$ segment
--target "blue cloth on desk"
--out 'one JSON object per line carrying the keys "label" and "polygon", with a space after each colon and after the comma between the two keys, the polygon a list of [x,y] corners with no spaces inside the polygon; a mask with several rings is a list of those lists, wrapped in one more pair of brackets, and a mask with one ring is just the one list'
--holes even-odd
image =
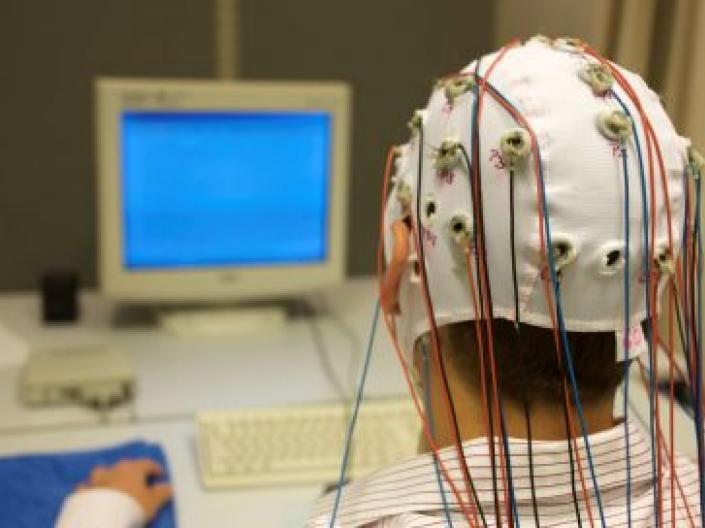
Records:
{"label": "blue cloth on desk", "polygon": [[[64,498],[74,490],[77,485],[87,479],[92,469],[97,465],[111,465],[122,459],[150,458],[161,464],[168,473],[166,458],[160,446],[139,440],[109,448],[88,451],[0,457],[0,528],[53,528]],[[176,528],[174,505],[171,501],[150,525],[150,528]]]}

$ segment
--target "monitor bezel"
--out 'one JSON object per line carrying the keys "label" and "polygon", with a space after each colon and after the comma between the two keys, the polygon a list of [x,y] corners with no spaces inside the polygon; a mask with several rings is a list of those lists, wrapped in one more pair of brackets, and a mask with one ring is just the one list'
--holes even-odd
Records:
{"label": "monitor bezel", "polygon": [[[97,78],[95,83],[98,219],[98,261],[99,287],[104,294],[116,299],[147,302],[248,300],[287,297],[336,285],[344,282],[347,253],[347,204],[351,89],[346,83],[334,81],[308,82],[133,79]],[[157,268],[130,270],[124,266],[120,146],[121,114],[126,111],[256,111],[324,111],[332,116],[328,220],[328,249],[325,261],[312,263],[282,263],[260,266],[220,266],[192,268]]]}

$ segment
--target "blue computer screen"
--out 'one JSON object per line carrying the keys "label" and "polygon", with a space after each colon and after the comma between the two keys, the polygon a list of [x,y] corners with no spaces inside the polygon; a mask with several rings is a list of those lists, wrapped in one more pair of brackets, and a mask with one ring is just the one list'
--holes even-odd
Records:
{"label": "blue computer screen", "polygon": [[319,112],[189,112],[127,111],[121,115],[121,154],[124,264],[127,269],[141,269],[300,264],[320,262],[326,259],[328,247],[329,181],[332,120],[330,114]]}

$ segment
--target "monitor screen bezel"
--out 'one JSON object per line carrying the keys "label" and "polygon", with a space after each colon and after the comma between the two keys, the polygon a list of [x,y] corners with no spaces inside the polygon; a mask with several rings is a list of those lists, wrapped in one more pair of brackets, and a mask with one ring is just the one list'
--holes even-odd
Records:
{"label": "monitor screen bezel", "polygon": [[[349,145],[349,128],[351,92],[347,84],[333,81],[317,82],[282,82],[124,79],[100,78],[95,83],[97,158],[98,165],[99,279],[101,291],[114,298],[150,302],[231,300],[286,297],[339,284],[345,279]],[[327,258],[322,262],[290,263],[273,266],[213,266],[194,268],[164,268],[132,270],[125,267],[124,262],[120,155],[121,157],[120,132],[122,115],[125,111],[232,112],[284,112],[288,111],[323,111],[331,115],[330,172],[328,207]]]}

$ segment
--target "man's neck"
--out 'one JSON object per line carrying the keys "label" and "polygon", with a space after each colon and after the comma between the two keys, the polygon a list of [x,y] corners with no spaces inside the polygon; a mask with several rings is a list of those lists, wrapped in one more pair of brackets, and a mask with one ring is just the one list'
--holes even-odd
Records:
{"label": "man's neck", "polygon": [[[582,434],[576,410],[571,405],[569,417],[570,435],[566,426],[566,418],[565,407],[562,402],[553,403],[533,402],[528,410],[532,441],[541,440],[548,441],[565,439],[570,436],[578,436]],[[489,426],[484,402],[479,390],[465,385],[461,386],[451,381],[451,388],[457,422],[462,442],[488,436]],[[588,434],[594,434],[615,426],[613,414],[613,396],[598,401],[587,403],[582,407]],[[503,416],[507,436],[515,438],[529,438],[529,433],[524,405],[516,400],[505,399],[502,406]],[[444,447],[452,444],[456,441],[452,426],[452,417],[448,415],[445,399],[440,391],[435,390],[433,400],[433,411],[438,447]],[[495,437],[499,435],[499,426],[495,423],[493,428]]]}

